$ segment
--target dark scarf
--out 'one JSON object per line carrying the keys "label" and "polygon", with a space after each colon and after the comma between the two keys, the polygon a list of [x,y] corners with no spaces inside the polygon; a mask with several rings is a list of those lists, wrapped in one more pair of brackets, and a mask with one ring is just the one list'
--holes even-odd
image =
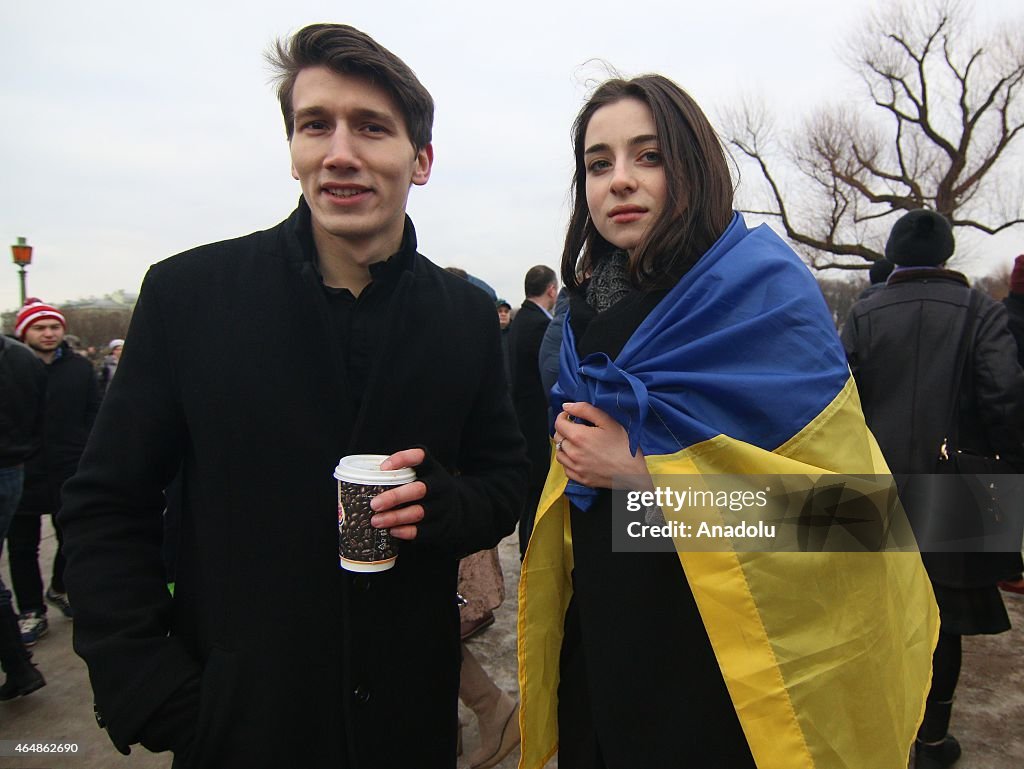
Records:
{"label": "dark scarf", "polygon": [[596,312],[601,312],[612,306],[632,290],[629,276],[628,255],[624,250],[617,250],[604,258],[595,265],[586,288],[586,301]]}

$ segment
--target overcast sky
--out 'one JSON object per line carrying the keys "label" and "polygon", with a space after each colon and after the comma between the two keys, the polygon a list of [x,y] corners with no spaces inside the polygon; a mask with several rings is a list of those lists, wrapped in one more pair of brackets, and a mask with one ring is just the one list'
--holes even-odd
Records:
{"label": "overcast sky", "polygon": [[[292,211],[300,192],[291,176],[283,126],[262,54],[272,40],[313,22],[336,21],[358,26],[405,59],[436,99],[434,172],[427,186],[412,189],[409,210],[417,226],[421,252],[443,266],[458,265],[487,281],[516,305],[522,300],[522,275],[540,262],[557,268],[565,226],[571,166],[570,125],[592,81],[606,73],[590,60],[603,59],[627,75],[657,71],[683,84],[712,117],[745,95],[757,94],[781,117],[803,115],[815,104],[851,97],[862,87],[837,58],[845,33],[877,3],[861,0],[836,3],[817,0],[734,0],[730,2],[569,2],[520,0],[516,3],[282,0],[142,2],[49,0],[3,4],[0,14],[3,119],[0,123],[4,183],[0,189],[0,234],[4,248],[0,270],[0,311],[19,304],[18,279],[8,246],[24,235],[35,250],[28,281],[29,293],[57,303],[121,289],[135,292],[149,264],[184,249],[270,227]],[[975,247],[978,274],[1024,250],[1024,227]],[[981,24],[1020,19],[1020,0],[975,0],[975,15]]]}

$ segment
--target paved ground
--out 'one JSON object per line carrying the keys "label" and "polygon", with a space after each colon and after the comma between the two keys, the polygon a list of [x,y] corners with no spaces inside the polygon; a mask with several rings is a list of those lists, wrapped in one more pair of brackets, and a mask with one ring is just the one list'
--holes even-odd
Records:
{"label": "paved ground", "polygon": [[[166,754],[155,755],[137,747],[129,757],[118,754],[92,717],[91,698],[85,666],[71,651],[71,623],[51,609],[51,632],[35,648],[35,658],[49,685],[28,697],[0,704],[0,740],[24,740],[34,742],[75,743],[80,747],[74,755],[0,757],[0,769],[168,769],[170,761]],[[1006,594],[1006,600],[1015,629],[998,636],[965,638],[963,670],[952,728],[963,744],[964,754],[956,769],[1021,769],[1024,765],[1024,638],[1024,596]],[[519,562],[515,537],[503,541],[501,552],[509,598],[498,611],[495,625],[472,642],[473,649],[498,684],[513,694],[516,689],[515,633],[516,590]],[[462,709],[462,720],[468,724],[464,736],[466,752],[472,751],[478,738],[472,713]],[[499,765],[499,769],[514,769],[519,759],[517,750]],[[53,534],[44,541],[44,561],[52,558]],[[0,564],[7,580],[6,553]]]}

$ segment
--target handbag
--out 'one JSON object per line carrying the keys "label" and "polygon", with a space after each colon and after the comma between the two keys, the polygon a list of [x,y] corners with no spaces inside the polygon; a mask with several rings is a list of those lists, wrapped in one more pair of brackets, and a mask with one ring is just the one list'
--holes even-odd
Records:
{"label": "handbag", "polygon": [[972,289],[968,307],[968,319],[959,343],[952,400],[942,442],[937,451],[933,473],[925,482],[927,501],[922,512],[912,523],[921,550],[935,552],[971,552],[975,553],[1020,552],[1024,523],[1021,519],[1021,477],[1016,474],[1014,468],[997,454],[983,454],[960,445],[959,436],[961,389],[969,363],[980,296]]}

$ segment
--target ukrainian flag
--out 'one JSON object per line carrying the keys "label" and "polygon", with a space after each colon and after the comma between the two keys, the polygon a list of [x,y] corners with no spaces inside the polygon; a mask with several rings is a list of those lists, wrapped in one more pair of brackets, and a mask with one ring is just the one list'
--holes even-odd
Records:
{"label": "ukrainian flag", "polygon": [[[566,322],[559,382],[551,395],[555,413],[565,401],[588,401],[610,414],[626,428],[632,448],[642,448],[651,475],[736,474],[888,474],[888,468],[864,421],[857,392],[832,320],[813,278],[791,249],[766,225],[749,231],[738,213],[724,234],[645,319],[614,362],[601,353],[579,361],[570,325]],[[680,552],[679,556],[758,769],[885,769],[905,767],[930,683],[931,657],[938,634],[938,610],[918,553],[816,553]],[[519,665],[523,769],[540,769],[557,749],[557,691],[564,616],[570,597],[573,559],[568,500],[587,509],[594,491],[568,481],[560,464],[552,461],[522,572],[519,590]]]}

